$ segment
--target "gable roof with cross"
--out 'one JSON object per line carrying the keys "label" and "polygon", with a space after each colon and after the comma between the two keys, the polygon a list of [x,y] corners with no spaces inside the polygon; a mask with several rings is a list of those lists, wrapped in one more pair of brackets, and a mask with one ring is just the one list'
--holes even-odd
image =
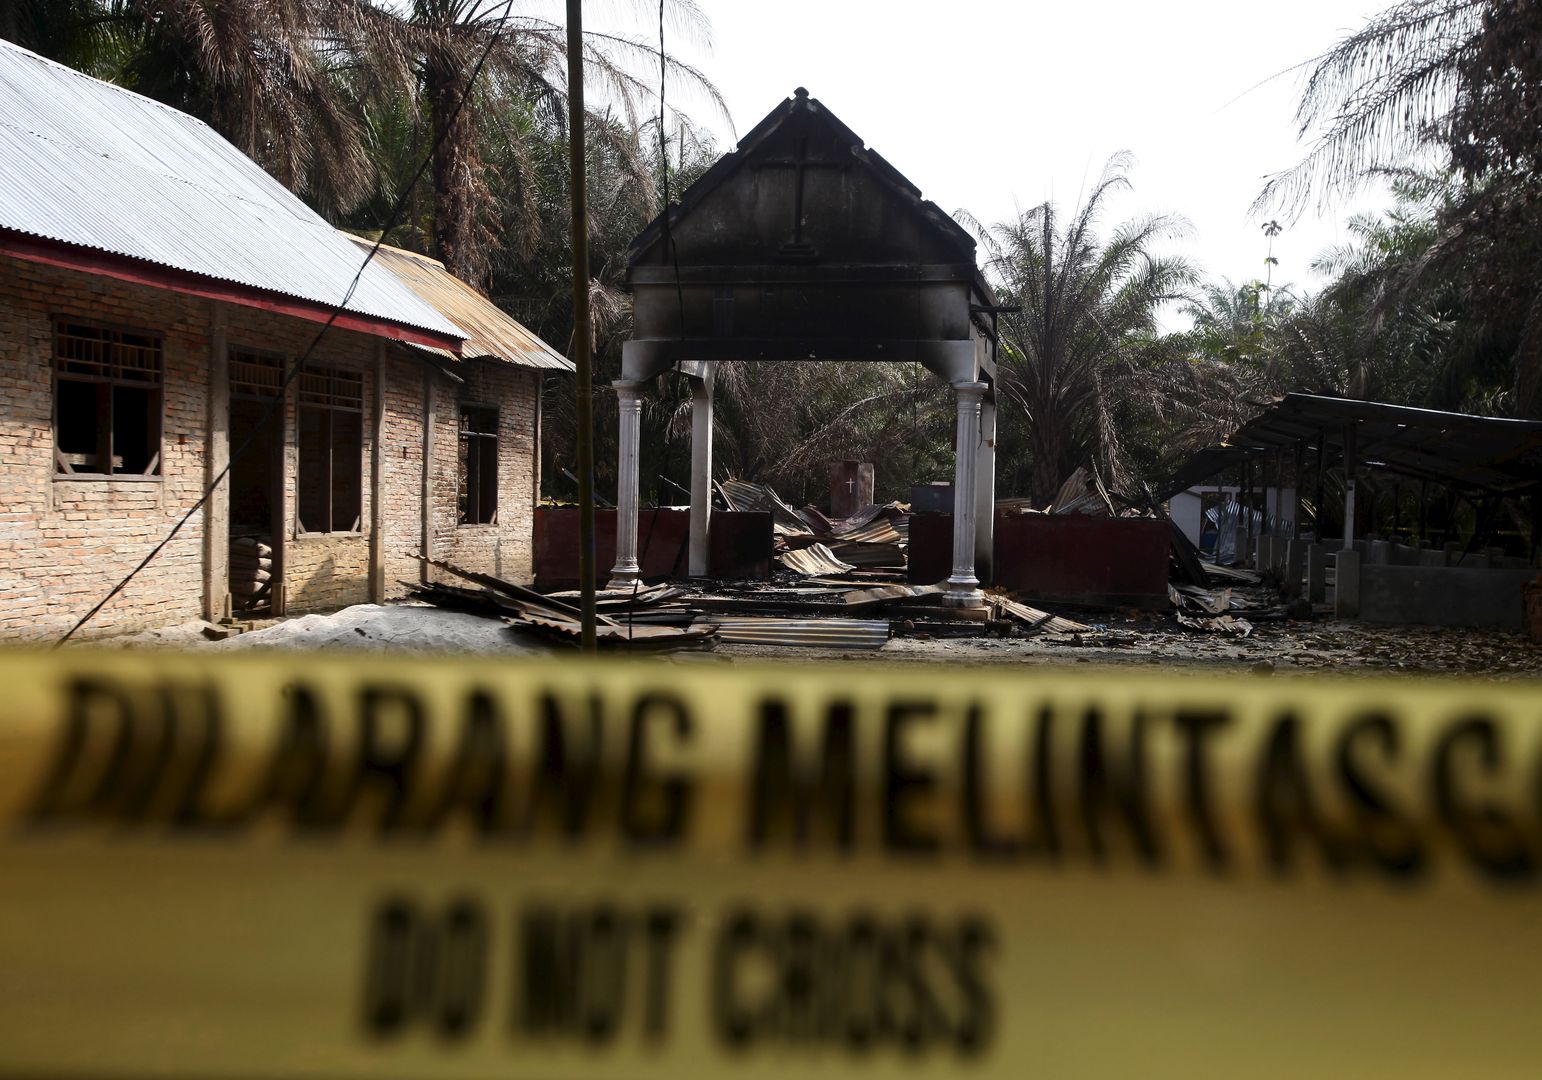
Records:
{"label": "gable roof with cross", "polygon": [[[995,338],[988,315],[995,298],[976,265],[974,238],[801,86],[693,183],[634,240],[628,257],[627,286],[634,294],[635,332],[631,350],[641,377],[674,363],[742,359],[916,360],[957,377],[963,343]],[[994,368],[988,347],[974,367]]]}

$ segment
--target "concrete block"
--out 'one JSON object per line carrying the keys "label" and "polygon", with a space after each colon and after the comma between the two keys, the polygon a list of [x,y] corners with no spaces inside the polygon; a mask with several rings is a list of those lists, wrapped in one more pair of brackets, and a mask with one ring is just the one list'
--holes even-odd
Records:
{"label": "concrete block", "polygon": [[1291,539],[1285,542],[1286,552],[1283,584],[1286,596],[1294,598],[1301,595],[1303,587],[1303,578],[1306,572],[1307,552],[1312,545],[1303,540]]}
{"label": "concrete block", "polygon": [[1267,537],[1268,543],[1268,565],[1272,573],[1279,575],[1283,575],[1285,568],[1285,561],[1287,538],[1277,535],[1271,535]]}
{"label": "concrete block", "polygon": [[1419,561],[1417,565],[1427,568],[1442,567],[1447,566],[1447,552],[1443,549],[1424,549],[1419,552]]}
{"label": "concrete block", "polygon": [[1330,544],[1323,543],[1312,543],[1306,548],[1307,580],[1307,597],[1311,603],[1324,603],[1326,595],[1326,562]]}
{"label": "concrete block", "polygon": [[1364,561],[1368,564],[1381,565],[1391,565],[1391,544],[1387,541],[1372,539],[1367,540],[1367,549]]}
{"label": "concrete block", "polygon": [[1361,553],[1354,551],[1339,551],[1336,557],[1335,601],[1334,606],[1335,617],[1342,619],[1354,619],[1359,617],[1362,562]]}
{"label": "concrete block", "polygon": [[1518,630],[1524,628],[1524,586],[1535,576],[1533,569],[1483,569],[1464,567],[1398,567],[1362,566],[1359,584],[1359,618],[1367,622],[1451,626],[1486,627]]}

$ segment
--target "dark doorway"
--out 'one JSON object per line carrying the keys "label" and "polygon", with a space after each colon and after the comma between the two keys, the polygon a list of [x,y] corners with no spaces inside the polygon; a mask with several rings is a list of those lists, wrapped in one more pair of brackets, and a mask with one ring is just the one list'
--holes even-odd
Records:
{"label": "dark doorway", "polygon": [[[230,479],[229,586],[234,613],[247,617],[282,614],[283,497],[284,406],[276,402],[283,380],[282,358],[233,350],[230,362],[230,444],[233,457]],[[233,456],[250,441],[250,445],[238,458]]]}

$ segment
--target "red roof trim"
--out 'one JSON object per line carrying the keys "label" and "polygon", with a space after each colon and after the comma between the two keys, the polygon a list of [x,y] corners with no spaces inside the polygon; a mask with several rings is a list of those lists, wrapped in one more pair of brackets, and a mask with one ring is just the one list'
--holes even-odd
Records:
{"label": "red roof trim", "polygon": [[[250,307],[321,324],[327,323],[334,309],[321,304],[247,286],[222,281],[120,255],[0,230],[0,254],[28,261],[204,298]],[[345,310],[331,321],[336,328],[447,350],[459,356],[463,339]]]}

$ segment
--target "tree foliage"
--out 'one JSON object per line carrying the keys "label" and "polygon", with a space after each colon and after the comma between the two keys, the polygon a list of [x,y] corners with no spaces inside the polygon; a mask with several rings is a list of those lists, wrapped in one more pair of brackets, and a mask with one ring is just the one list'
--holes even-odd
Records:
{"label": "tree foliage", "polygon": [[1172,216],[1149,216],[1121,223],[1105,241],[1097,232],[1110,195],[1129,186],[1129,156],[1112,157],[1083,204],[1068,215],[1052,202],[1042,203],[1012,220],[978,231],[986,256],[986,272],[996,281],[1002,304],[1020,309],[1001,315],[1002,350],[996,391],[1009,403],[1000,422],[1009,432],[1001,441],[1028,459],[1027,492],[1046,502],[1073,468],[1092,461],[1117,485],[1133,481],[1126,421],[1152,373],[1179,359],[1158,328],[1158,311],[1167,302],[1184,299],[1197,282],[1197,272],[1186,261],[1157,253],[1158,243],[1181,233],[1187,224]]}

